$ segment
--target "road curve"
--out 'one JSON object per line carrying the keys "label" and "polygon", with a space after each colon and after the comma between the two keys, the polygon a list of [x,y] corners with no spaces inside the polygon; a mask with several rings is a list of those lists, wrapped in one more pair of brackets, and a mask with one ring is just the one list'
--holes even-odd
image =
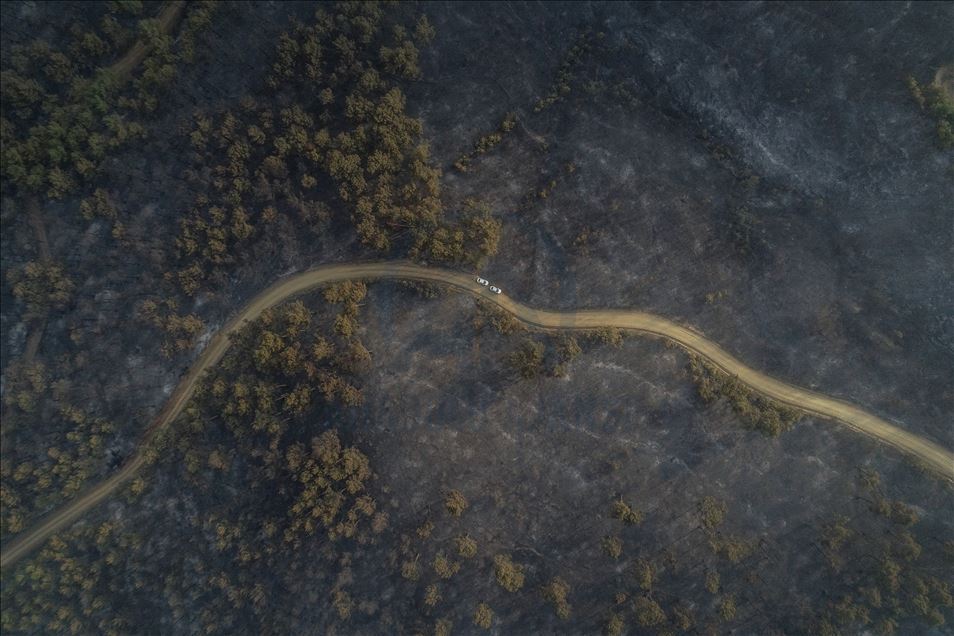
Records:
{"label": "road curve", "polygon": [[350,280],[401,279],[445,284],[496,304],[526,324],[545,330],[589,329],[613,327],[666,338],[705,358],[722,370],[737,377],[750,388],[769,398],[817,416],[835,420],[904,452],[945,479],[954,481],[954,453],[848,403],[782,382],[749,367],[696,331],[656,315],[633,310],[588,310],[557,312],[530,308],[502,294],[495,294],[476,284],[472,275],[450,270],[424,266],[402,261],[386,261],[321,266],[280,280],[256,296],[234,317],[213,336],[159,413],[144,432],[137,451],[119,471],[46,517],[34,528],[16,539],[0,553],[0,567],[10,567],[56,532],[66,527],[83,513],[100,502],[129,480],[145,463],[143,448],[160,429],[168,425],[181,413],[201,375],[220,361],[230,346],[229,336],[246,322],[258,318],[264,310],[318,286]]}
{"label": "road curve", "polygon": [[[127,51],[122,58],[109,67],[109,71],[113,73],[122,80],[128,79],[131,75],[133,70],[143,61],[149,52],[149,45],[140,37]],[[187,4],[185,0],[173,0],[166,3],[156,17],[159,32],[167,36],[183,14]]]}

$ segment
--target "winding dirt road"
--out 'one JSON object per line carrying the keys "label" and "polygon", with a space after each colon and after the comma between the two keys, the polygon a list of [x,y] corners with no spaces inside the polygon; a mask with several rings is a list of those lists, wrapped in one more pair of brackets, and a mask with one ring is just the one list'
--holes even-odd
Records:
{"label": "winding dirt road", "polygon": [[[124,56],[109,67],[109,71],[113,73],[122,80],[130,79],[133,71],[145,58],[149,52],[149,45],[139,38],[133,45],[124,55]],[[183,0],[173,0],[165,4],[156,18],[160,33],[168,35],[172,30],[184,13],[187,3]]]}
{"label": "winding dirt road", "polygon": [[159,430],[172,422],[180,413],[189,399],[201,374],[217,364],[230,346],[229,335],[241,327],[244,322],[256,319],[266,309],[319,286],[350,280],[399,279],[441,283],[467,292],[498,305],[526,324],[545,330],[587,329],[613,327],[666,338],[707,359],[725,372],[736,376],[750,388],[770,398],[814,415],[834,420],[903,451],[927,468],[948,480],[954,481],[954,453],[846,402],[809,391],[772,378],[746,365],[696,331],[655,315],[633,310],[589,310],[558,312],[535,309],[519,303],[502,294],[498,295],[477,284],[470,274],[398,261],[321,266],[280,280],[258,295],[230,321],[214,335],[158,414],[144,432],[137,451],[118,472],[45,518],[33,529],[14,540],[0,555],[0,567],[10,567],[56,532],[64,528],[128,481],[145,463],[143,448]]}

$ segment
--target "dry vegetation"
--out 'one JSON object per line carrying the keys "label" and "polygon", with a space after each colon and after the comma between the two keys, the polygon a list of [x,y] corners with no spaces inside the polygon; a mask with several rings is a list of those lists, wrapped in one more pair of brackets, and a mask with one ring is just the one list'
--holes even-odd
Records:
{"label": "dry vegetation", "polygon": [[769,436],[775,437],[792,428],[802,416],[798,411],[756,394],[735,377],[727,374],[694,355],[690,355],[690,368],[691,376],[701,398],[707,403],[724,400],[740,418],[746,427]]}
{"label": "dry vegetation", "polygon": [[474,158],[485,154],[501,143],[505,135],[509,133],[515,128],[517,121],[516,113],[510,112],[504,117],[496,131],[482,136],[474,143],[474,147],[471,152],[461,155],[453,165],[459,172],[467,172],[471,170],[471,163]]}
{"label": "dry vegetation", "polygon": [[[372,356],[362,341],[361,310],[368,288],[360,281],[323,289],[323,303],[293,302],[265,312],[238,333],[224,362],[204,377],[180,419],[149,448],[150,468],[124,492],[128,506],[56,536],[33,557],[5,574],[0,625],[5,633],[132,633],[187,624],[204,633],[293,633],[299,627],[282,600],[306,597],[313,607],[330,607],[337,632],[346,634],[374,599],[361,598],[350,579],[352,561],[372,553],[381,581],[414,591],[413,629],[446,636],[457,625],[508,631],[507,618],[517,602],[571,628],[595,614],[606,634],[620,635],[634,628],[659,634],[732,632],[759,618],[764,546],[734,525],[728,504],[710,495],[689,502],[687,535],[664,550],[649,550],[658,520],[651,501],[636,501],[634,492],[598,503],[592,514],[606,524],[589,545],[618,590],[612,599],[590,599],[578,573],[538,564],[505,537],[484,534],[495,522],[479,518],[481,492],[448,489],[411,514],[403,494],[378,489],[369,452],[349,430],[329,427],[329,414],[361,405]],[[174,253],[161,260],[166,288],[135,304],[137,318],[161,334],[161,350],[169,356],[189,350],[206,328],[189,303],[223,283],[259,241],[282,242],[282,229],[319,235],[344,226],[371,252],[473,267],[497,252],[502,224],[486,205],[471,199],[448,212],[420,121],[411,116],[400,83],[420,78],[420,52],[435,36],[427,18],[375,3],[345,3],[320,9],[309,24],[297,24],[277,42],[268,83],[275,99],[248,99],[231,109],[197,113],[188,134],[193,156],[185,177],[196,197],[176,228]],[[125,236],[117,196],[95,181],[104,159],[140,137],[181,63],[192,61],[215,4],[192,2],[176,35],[162,34],[137,2],[115,2],[97,24],[78,24],[64,50],[40,41],[13,52],[3,74],[3,193],[17,199],[77,195],[82,219],[109,223],[116,239]],[[876,473],[862,472],[858,496],[865,509],[826,521],[808,552],[822,555],[818,577],[831,593],[824,607],[805,607],[799,623],[802,633],[833,634],[943,625],[954,603],[946,573],[934,558],[916,509],[888,496]],[[0,529],[8,538],[56,503],[74,495],[105,464],[116,426],[85,408],[73,380],[85,376],[89,354],[77,346],[65,352],[55,368],[42,362],[17,363],[5,371]],[[479,301],[472,326],[509,339],[508,367],[521,379],[565,376],[585,345],[621,347],[624,333],[610,328],[552,338],[533,333],[497,306]],[[704,402],[725,402],[750,428],[775,437],[798,422],[799,413],[755,395],[734,378],[692,356],[690,372]],[[24,319],[40,324],[76,300],[77,286],[61,264],[43,258],[9,269],[8,284]],[[550,89],[533,110],[540,114],[567,98],[600,35],[587,31],[571,46]],[[951,145],[951,102],[911,80],[912,95],[937,122],[940,141]],[[127,85],[104,68],[139,36],[150,48],[142,69]],[[518,123],[512,112],[455,164],[460,171],[499,145]],[[534,184],[520,208],[525,211],[577,171],[572,164]],[[740,251],[752,249],[757,221],[739,207],[731,225]],[[414,524],[395,528],[385,507],[390,499]],[[594,234],[585,228],[573,243],[585,255]],[[487,581],[487,598],[471,592],[474,580]],[[159,495],[157,484],[173,484],[174,497]]]}
{"label": "dry vegetation", "polygon": [[908,87],[913,97],[921,110],[934,119],[936,126],[937,139],[940,146],[946,149],[954,148],[954,96],[944,90],[941,86],[936,83],[925,85],[920,84],[915,78],[908,76],[907,81]]}

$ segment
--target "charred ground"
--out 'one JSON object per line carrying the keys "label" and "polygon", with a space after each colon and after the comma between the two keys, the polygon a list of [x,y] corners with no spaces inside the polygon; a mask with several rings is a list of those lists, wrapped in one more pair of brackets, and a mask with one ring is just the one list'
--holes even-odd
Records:
{"label": "charred ground", "polygon": [[[396,256],[474,267],[528,305],[553,308],[640,307],[694,326],[753,366],[794,383],[850,400],[950,448],[954,390],[952,154],[938,145],[935,119],[913,97],[906,78],[929,85],[937,69],[954,61],[950,5],[711,5],[495,4],[488,8],[448,2],[378,8],[382,43],[399,23],[419,53],[417,73],[374,49],[365,62],[406,95],[405,115],[423,124],[404,156],[411,166],[416,140],[431,143],[427,167],[439,168],[441,216],[381,218],[391,244],[376,250],[330,161],[309,168],[306,147],[267,174],[269,187],[239,196],[253,230],[230,233],[229,259],[198,261],[176,246],[186,220],[213,223],[217,195],[232,215],[231,191],[210,186],[217,163],[253,177],[272,151],[231,154],[215,139],[230,111],[245,132],[262,114],[302,103],[314,129],[350,130],[305,79],[303,57],[296,76],[270,86],[284,33],[316,22],[310,3],[261,3],[217,7],[189,59],[176,47],[175,77],[164,85],[133,84],[123,96],[144,101],[142,88],[156,92],[156,108],[126,103],[124,121],[142,125],[142,141],[117,143],[90,177],[55,198],[4,177],[3,223],[4,541],[123,459],[212,329],[275,277],[319,263]],[[316,294],[305,299],[308,335],[279,332],[285,363],[244,371],[240,359],[216,372],[224,383],[272,383],[285,371],[315,394],[298,412],[285,402],[223,419],[232,397],[215,396],[177,425],[142,480],[13,571],[4,573],[4,631],[164,631],[391,633],[592,633],[619,628],[627,633],[777,633],[951,630],[952,490],[892,452],[835,425],[807,418],[776,438],[746,429],[725,401],[706,406],[692,384],[686,355],[650,339],[581,337],[577,344],[489,320],[470,298],[429,288],[379,282],[354,304],[355,328],[336,322],[343,305]],[[330,430],[369,461],[360,484],[334,520],[286,541],[305,482],[288,452],[297,444],[321,457],[311,442]],[[71,43],[70,24],[93,30],[110,11],[129,33],[103,61],[113,59],[158,5],[84,13],[84,4],[7,3],[3,7],[3,69],[16,69],[15,48],[42,37],[56,50]],[[312,351],[318,336],[337,344],[330,362],[362,395],[358,406],[340,390],[320,391],[320,363],[284,351]],[[27,262],[45,264],[32,210],[36,209],[58,271],[28,278]],[[469,221],[486,215],[501,222],[496,250],[484,249]],[[415,242],[455,227],[472,232],[456,254],[454,241]],[[190,294],[179,274],[198,262],[204,276]],[[456,517],[444,503],[455,490],[468,504]],[[203,119],[211,121],[208,146],[193,141]],[[368,9],[325,7],[331,15],[366,16]],[[620,500],[639,512],[629,525],[617,515]],[[280,436],[257,418],[263,411],[282,421]],[[434,30],[433,40],[414,31],[422,13]],[[37,329],[43,329],[33,359],[23,363]],[[14,286],[38,280],[39,299]],[[350,536],[345,526],[351,509],[359,520]],[[255,355],[251,343],[231,355]]]}

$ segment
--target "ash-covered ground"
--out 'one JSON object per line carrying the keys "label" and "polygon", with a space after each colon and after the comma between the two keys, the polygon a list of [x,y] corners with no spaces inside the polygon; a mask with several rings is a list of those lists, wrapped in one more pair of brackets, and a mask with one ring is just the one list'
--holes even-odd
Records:
{"label": "ash-covered ground", "polygon": [[[950,155],[931,144],[931,123],[916,109],[904,81],[906,75],[927,76],[954,55],[954,44],[946,34],[952,18],[951,6],[755,4],[739,5],[571,6],[543,11],[532,5],[507,4],[483,27],[481,14],[451,3],[433,11],[441,41],[426,59],[437,84],[418,87],[420,108],[438,154],[450,164],[463,149],[459,139],[493,130],[506,111],[517,109],[529,129],[546,141],[546,152],[523,129],[472,173],[447,180],[465,194],[492,198],[497,209],[513,210],[527,191],[539,189],[572,162],[577,169],[545,198],[508,218],[506,247],[485,272],[516,296],[538,306],[571,307],[639,306],[693,325],[754,366],[791,381],[849,399],[950,446],[954,366],[954,258],[954,186]],[[575,86],[562,103],[534,114],[536,97],[547,94],[554,72],[545,64],[586,28],[604,32],[613,51],[579,65],[580,80],[622,85],[632,97],[594,96]],[[736,237],[740,208],[750,215],[748,249],[741,250]],[[585,257],[574,257],[573,242],[584,229],[595,235]],[[721,296],[706,304],[706,294]]]}

